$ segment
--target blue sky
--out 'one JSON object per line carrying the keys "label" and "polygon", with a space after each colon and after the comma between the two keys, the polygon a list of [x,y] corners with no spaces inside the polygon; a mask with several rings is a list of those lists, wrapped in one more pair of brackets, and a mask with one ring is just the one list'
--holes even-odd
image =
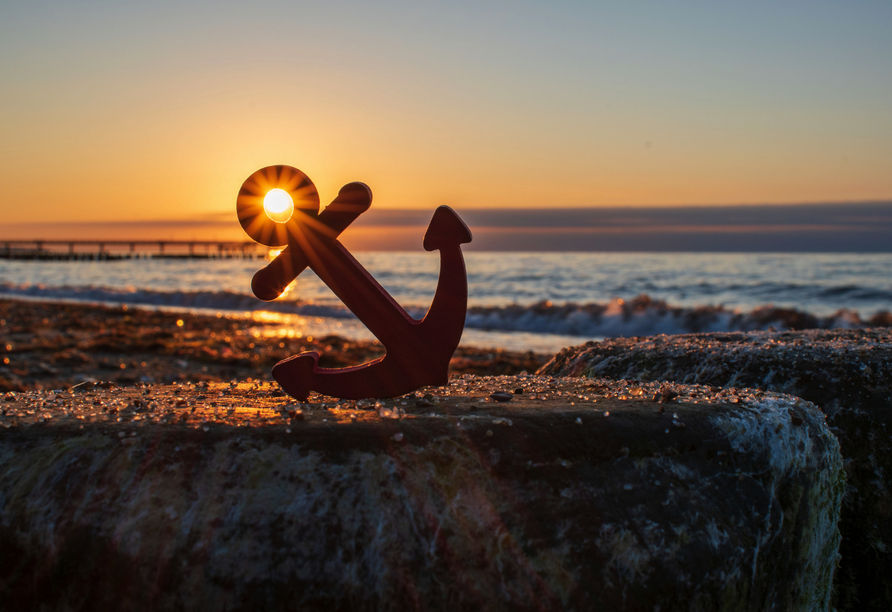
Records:
{"label": "blue sky", "polygon": [[321,2],[6,2],[0,10],[0,179],[7,188],[0,207],[9,222],[149,221],[197,219],[231,210],[239,184],[255,169],[274,162],[297,166],[314,178],[325,202],[346,182],[360,179],[373,187],[376,208],[426,209],[445,203],[458,209],[679,206],[889,200],[892,193],[892,3],[762,2],[735,3]]}

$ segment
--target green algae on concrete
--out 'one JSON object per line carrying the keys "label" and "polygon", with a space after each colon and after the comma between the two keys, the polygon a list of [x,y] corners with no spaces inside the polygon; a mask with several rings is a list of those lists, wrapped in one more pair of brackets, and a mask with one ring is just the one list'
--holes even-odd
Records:
{"label": "green algae on concrete", "polygon": [[[693,386],[682,389],[672,405],[650,400],[660,387],[538,377],[462,378],[423,397],[354,404],[321,399],[297,406],[256,385],[131,389],[17,397],[8,403],[0,430],[0,609],[331,609],[690,610],[827,609],[839,535],[836,528],[843,469],[836,443],[814,405],[786,396],[765,394],[751,401]],[[491,392],[521,390],[507,404],[486,401]]]}
{"label": "green algae on concrete", "polygon": [[828,425],[838,439],[846,467],[846,489],[839,526],[842,535],[840,564],[835,576],[833,605],[839,612],[892,610],[892,519],[892,401],[892,328],[767,332],[693,334],[604,340],[562,350],[539,372],[552,375],[701,384],[724,388],[757,388],[797,396],[814,403],[826,414]]}

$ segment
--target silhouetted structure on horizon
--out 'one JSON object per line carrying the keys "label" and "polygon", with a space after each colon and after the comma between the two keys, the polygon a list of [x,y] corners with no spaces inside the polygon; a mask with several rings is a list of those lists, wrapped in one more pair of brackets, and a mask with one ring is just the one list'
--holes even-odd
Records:
{"label": "silhouetted structure on horizon", "polygon": [[258,254],[255,241],[149,240],[0,240],[0,258],[5,259],[66,261],[73,260],[114,260],[138,258],[198,258],[207,259],[240,257],[245,258],[265,257],[266,253]]}

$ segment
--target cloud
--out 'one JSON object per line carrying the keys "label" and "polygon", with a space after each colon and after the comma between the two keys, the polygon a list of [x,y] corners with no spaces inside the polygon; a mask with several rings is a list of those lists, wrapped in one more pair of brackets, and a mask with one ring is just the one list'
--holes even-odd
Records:
{"label": "cloud", "polygon": [[[474,240],[466,249],[489,251],[591,251],[812,252],[892,252],[892,202],[857,202],[800,204],[719,206],[499,209],[456,209],[474,233]],[[9,224],[3,228],[0,239],[64,239],[246,240],[232,213],[191,220],[126,221],[41,224]],[[341,236],[346,247],[357,250],[418,250],[432,210],[370,209]]]}
{"label": "cloud", "polygon": [[[623,207],[572,209],[480,209],[458,210],[476,238],[467,248],[471,250],[542,251],[595,251],[838,252],[892,252],[892,202],[861,202],[855,203],[664,207]],[[431,215],[430,211],[379,210],[370,212],[356,222],[357,228],[370,229],[377,226],[384,234],[387,228],[393,228],[393,234],[404,235],[406,226],[424,227]]]}

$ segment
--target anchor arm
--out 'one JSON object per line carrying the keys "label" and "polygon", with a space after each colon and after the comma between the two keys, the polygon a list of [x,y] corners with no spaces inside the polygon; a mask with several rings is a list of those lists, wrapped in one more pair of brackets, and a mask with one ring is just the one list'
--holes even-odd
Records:
{"label": "anchor arm", "polygon": [[472,242],[472,236],[470,230],[452,209],[446,206],[441,206],[436,210],[424,238],[423,246],[427,250],[440,250],[440,271],[437,288],[430,308],[420,324],[426,337],[430,338],[435,345],[443,348],[444,355],[448,352],[447,363],[459,344],[464,326],[467,309],[468,288],[466,271],[461,244]]}

